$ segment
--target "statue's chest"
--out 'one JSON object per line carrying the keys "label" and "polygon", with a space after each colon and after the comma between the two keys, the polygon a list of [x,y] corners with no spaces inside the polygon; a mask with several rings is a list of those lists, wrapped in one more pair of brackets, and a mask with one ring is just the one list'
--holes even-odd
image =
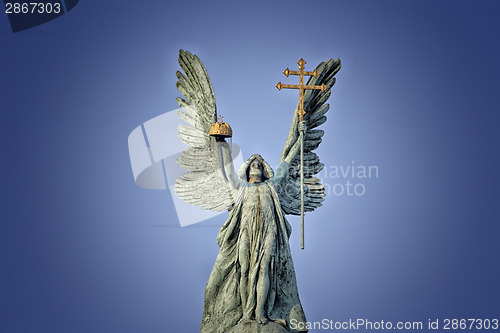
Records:
{"label": "statue's chest", "polygon": [[258,209],[265,209],[269,208],[273,206],[273,202],[271,194],[269,188],[266,184],[250,186],[248,186],[243,203],[243,206],[247,208]]}
{"label": "statue's chest", "polygon": [[275,222],[276,218],[275,213],[275,206],[271,192],[267,184],[261,184],[263,185],[251,186],[248,187],[243,201],[243,205],[241,215],[243,228],[248,228],[248,230],[253,230],[251,239],[254,239],[260,235],[267,233],[270,227],[275,228]]}

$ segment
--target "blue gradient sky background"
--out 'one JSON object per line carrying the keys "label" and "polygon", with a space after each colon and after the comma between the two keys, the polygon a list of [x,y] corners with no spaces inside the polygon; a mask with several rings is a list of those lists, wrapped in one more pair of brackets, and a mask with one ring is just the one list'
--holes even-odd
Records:
{"label": "blue gradient sky background", "polygon": [[[145,121],[175,108],[177,52],[181,47],[199,55],[212,78],[220,114],[230,123],[246,157],[259,152],[273,165],[277,165],[298,93],[274,89],[276,82],[292,81],[280,73],[303,56],[309,69],[327,58],[341,58],[342,64],[330,102],[329,120],[322,127],[326,133],[318,152],[326,166],[377,165],[380,177],[363,181],[367,191],[363,197],[329,196],[321,208],[306,217],[306,251],[299,250],[299,219],[290,217],[294,231],[291,242],[301,298],[308,320],[335,319],[406,320],[427,322],[427,318],[498,318],[500,314],[500,244],[499,71],[498,1],[385,1],[233,2],[81,1],[70,13],[41,26],[12,35],[6,15],[0,15],[1,60],[0,73],[1,220],[0,239],[0,331],[9,333],[56,332],[198,332],[202,312],[204,288],[218,251],[215,239],[225,214],[193,227],[179,228],[169,192],[140,189],[135,185],[130,167],[127,144],[128,133]],[[328,178],[327,184],[346,181]]]}

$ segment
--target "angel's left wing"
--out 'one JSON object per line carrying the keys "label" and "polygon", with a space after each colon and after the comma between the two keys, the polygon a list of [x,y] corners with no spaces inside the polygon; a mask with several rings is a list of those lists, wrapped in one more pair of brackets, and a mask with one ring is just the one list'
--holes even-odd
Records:
{"label": "angel's left wing", "polygon": [[[319,160],[318,156],[314,151],[321,143],[324,130],[315,129],[326,121],[325,115],[329,108],[329,104],[325,103],[331,95],[331,89],[335,82],[335,74],[340,70],[341,64],[340,60],[329,59],[316,67],[316,70],[321,74],[316,78],[311,76],[306,85],[320,85],[324,84],[328,87],[325,91],[315,90],[306,90],[304,94],[304,110],[306,113],[303,118],[307,126],[307,130],[304,136],[304,211],[311,211],[320,206],[324,200],[324,185],[320,183],[319,179],[313,176],[322,170],[324,166]],[[300,215],[301,196],[300,189],[300,152],[294,158],[290,164],[289,172],[285,176],[281,182],[278,193],[283,211],[288,214]],[[295,111],[293,118],[291,128],[282,153],[281,162],[285,159],[295,142],[299,139],[298,124],[298,116]]]}
{"label": "angel's left wing", "polygon": [[220,148],[217,144],[214,137],[209,136],[210,125],[217,121],[217,116],[214,92],[206,70],[199,58],[187,51],[179,50],[179,63],[186,75],[177,70],[176,74],[178,79],[177,87],[187,100],[177,97],[177,102],[184,111],[179,111],[178,116],[192,126],[178,125],[179,136],[184,143],[189,146],[182,152],[181,157],[177,161],[180,167],[188,171],[178,178],[175,185],[175,190],[178,197],[191,204],[207,210],[222,211],[230,209],[234,201],[235,190],[231,187],[224,171],[223,156]]}

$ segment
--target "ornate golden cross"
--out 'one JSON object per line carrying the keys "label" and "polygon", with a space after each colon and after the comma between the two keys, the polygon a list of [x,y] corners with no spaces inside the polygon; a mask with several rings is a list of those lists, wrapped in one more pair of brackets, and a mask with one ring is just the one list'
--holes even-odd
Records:
{"label": "ornate golden cross", "polygon": [[280,81],[276,86],[280,91],[282,88],[295,89],[299,89],[299,107],[297,113],[299,116],[299,121],[302,123],[305,112],[303,108],[303,98],[305,89],[314,89],[324,91],[328,88],[324,84],[319,86],[315,85],[304,85],[304,75],[314,76],[316,79],[319,75],[319,72],[317,70],[311,71],[304,71],[305,66],[306,62],[302,58],[297,62],[299,66],[299,71],[292,71],[287,68],[283,73],[284,73],[287,78],[290,75],[299,75],[299,85],[283,84]]}

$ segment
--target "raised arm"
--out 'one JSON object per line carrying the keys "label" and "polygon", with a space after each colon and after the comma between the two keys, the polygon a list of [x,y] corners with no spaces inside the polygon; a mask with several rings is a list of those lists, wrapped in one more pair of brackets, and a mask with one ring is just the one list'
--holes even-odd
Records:
{"label": "raised arm", "polygon": [[[300,139],[298,138],[290,150],[289,150],[287,155],[278,168],[273,180],[274,183],[279,183],[286,175],[288,171],[290,163],[291,163],[299,151],[300,149]],[[306,133],[304,132],[308,129],[307,128],[304,121],[298,124],[299,132]]]}
{"label": "raised arm", "polygon": [[234,168],[233,160],[231,152],[231,149],[229,145],[226,141],[218,142],[219,146],[223,149],[223,165],[226,176],[230,184],[234,189],[239,189],[243,182],[238,176]]}
{"label": "raised arm", "polygon": [[[288,153],[288,154],[284,160],[285,161],[289,164],[291,163],[291,162],[299,151],[300,147],[300,137],[299,137],[294,144]],[[305,134],[304,133],[306,132],[307,128],[307,127],[304,121],[303,121],[298,124],[299,133]]]}

